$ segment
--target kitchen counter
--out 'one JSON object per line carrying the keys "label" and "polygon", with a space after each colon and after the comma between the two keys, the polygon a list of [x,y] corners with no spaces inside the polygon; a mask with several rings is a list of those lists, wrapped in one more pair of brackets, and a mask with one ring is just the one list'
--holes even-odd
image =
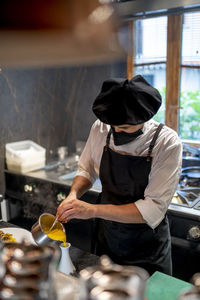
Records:
{"label": "kitchen counter", "polygon": [[[84,251],[75,247],[71,246],[69,251],[71,259],[76,269],[76,271],[74,275],[77,276],[78,276],[79,271],[89,266],[95,265],[98,264],[99,257],[90,253]],[[2,221],[0,221],[0,228],[12,227],[16,227],[17,228],[18,226]]]}
{"label": "kitchen counter", "polygon": [[[53,179],[56,175],[55,170],[45,170],[37,171],[27,174],[18,174],[6,170],[5,175],[6,189],[5,198],[9,206],[9,211],[8,218],[10,222],[26,229],[30,230],[32,226],[42,213],[40,212],[48,212],[55,215],[57,207],[64,198],[68,195],[70,188],[69,183],[73,178],[73,172],[67,174],[65,170],[57,174],[65,179],[65,184],[58,180],[59,183],[55,183]],[[172,252],[173,270],[175,277],[179,278],[188,282],[193,274],[199,271],[200,258],[199,239],[193,238],[191,234],[199,230],[200,214],[200,210],[198,209],[183,207],[179,205],[171,204],[168,210],[168,214],[172,239]],[[91,244],[94,227],[93,219],[84,220],[78,219],[73,219],[65,226],[68,240],[73,246],[86,252],[91,252]],[[98,195],[94,188],[82,196],[82,200],[91,203],[96,203]],[[49,180],[51,176],[52,181]],[[182,263],[184,260],[185,264]]]}
{"label": "kitchen counter", "polygon": [[[69,187],[71,187],[74,178],[76,174],[76,170],[71,171],[64,168],[64,167],[59,169],[59,166],[63,166],[61,165],[56,166],[58,167],[51,168],[51,165],[47,165],[42,169],[26,173],[26,176],[29,176],[33,178],[38,178],[43,180],[47,180],[51,182],[55,182],[59,184],[63,184]],[[193,215],[195,219],[199,220],[200,218],[200,208],[195,208],[189,207],[186,205],[177,204],[172,202],[169,206],[168,209],[168,213],[172,214],[174,213],[183,216],[190,214],[192,214]],[[97,194],[101,192],[102,188],[101,183],[99,179],[97,179],[93,184],[93,186],[91,187],[89,192],[92,193]]]}

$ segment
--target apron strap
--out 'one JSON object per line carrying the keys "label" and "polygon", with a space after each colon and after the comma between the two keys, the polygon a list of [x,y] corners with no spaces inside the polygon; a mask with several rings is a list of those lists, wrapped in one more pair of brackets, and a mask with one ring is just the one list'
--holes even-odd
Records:
{"label": "apron strap", "polygon": [[149,147],[147,156],[147,160],[149,161],[152,153],[152,151],[154,147],[159,134],[162,129],[164,125],[165,124],[160,123],[154,135]]}
{"label": "apron strap", "polygon": [[111,127],[107,135],[106,142],[106,148],[110,147],[109,146],[110,141],[110,137],[112,132]]}

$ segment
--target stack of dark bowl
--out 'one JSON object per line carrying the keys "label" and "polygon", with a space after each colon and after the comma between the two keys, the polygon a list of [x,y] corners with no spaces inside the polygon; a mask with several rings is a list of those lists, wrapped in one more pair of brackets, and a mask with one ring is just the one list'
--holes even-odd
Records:
{"label": "stack of dark bowl", "polygon": [[60,253],[57,248],[50,246],[43,246],[39,247],[34,245],[27,245],[23,243],[6,243],[0,247],[0,299],[19,300],[57,300],[54,284],[54,276],[56,268],[60,258]]}

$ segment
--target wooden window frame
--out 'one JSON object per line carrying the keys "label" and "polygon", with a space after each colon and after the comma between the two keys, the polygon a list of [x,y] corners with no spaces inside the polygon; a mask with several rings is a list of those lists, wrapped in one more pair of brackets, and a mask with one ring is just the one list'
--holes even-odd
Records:
{"label": "wooden window frame", "polygon": [[176,131],[178,131],[178,121],[180,105],[179,104],[180,82],[180,75],[181,53],[181,48],[182,26],[182,15],[175,15],[173,16],[168,16],[167,37],[167,53],[166,76],[166,102],[165,117],[165,121],[166,125],[170,127]]}
{"label": "wooden window frame", "polygon": [[[165,124],[171,128],[178,132],[178,127],[179,111],[181,108],[179,104],[180,100],[180,81],[181,69],[182,67],[189,68],[200,68],[200,65],[185,65],[181,64],[181,58],[182,36],[182,25],[183,15],[172,15],[168,16],[167,29],[167,60],[165,61],[147,63],[135,64],[134,60],[135,54],[135,50],[134,46],[135,42],[135,30],[134,21],[129,21],[129,52],[127,58],[127,78],[130,79],[134,76],[134,68],[137,66],[143,66],[148,65],[166,63],[166,96],[165,119]],[[193,146],[200,147],[200,142],[193,140],[183,140],[183,142]]]}
{"label": "wooden window frame", "polygon": [[[167,31],[167,60],[160,62],[139,64],[144,65],[166,63],[166,96],[165,119],[165,124],[176,131],[178,131],[178,118],[180,106],[179,105],[180,78],[181,58],[181,47],[182,25],[182,15],[175,15],[171,16],[168,16]],[[134,61],[134,40],[135,34],[134,21],[129,21],[129,37],[130,35],[129,43],[130,41],[129,49],[131,49],[127,57],[127,78],[129,79],[133,77],[134,73],[134,67],[138,65]]]}

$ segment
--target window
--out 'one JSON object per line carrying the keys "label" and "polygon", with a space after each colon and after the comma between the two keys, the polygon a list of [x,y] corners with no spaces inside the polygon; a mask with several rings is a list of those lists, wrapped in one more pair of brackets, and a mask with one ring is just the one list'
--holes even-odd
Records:
{"label": "window", "polygon": [[163,103],[155,118],[158,122],[163,122],[170,127],[177,131],[182,139],[200,140],[200,47],[200,11],[189,13],[179,16],[165,16],[139,20],[134,21],[133,32],[134,36],[133,63],[133,75],[141,74],[146,80],[160,91],[163,99]]}
{"label": "window", "polygon": [[164,122],[165,101],[166,79],[166,67],[167,33],[167,17],[158,17],[153,19],[139,20],[135,22],[135,62],[134,75],[140,74],[152,85],[158,89],[162,96],[163,101],[160,109],[154,119],[160,122]]}
{"label": "window", "polygon": [[181,71],[181,76],[180,99],[180,106],[181,106],[179,122],[179,130],[181,138],[186,139],[196,140],[200,140],[200,74],[200,12],[193,13],[184,14],[183,18],[182,35],[182,48]]}

